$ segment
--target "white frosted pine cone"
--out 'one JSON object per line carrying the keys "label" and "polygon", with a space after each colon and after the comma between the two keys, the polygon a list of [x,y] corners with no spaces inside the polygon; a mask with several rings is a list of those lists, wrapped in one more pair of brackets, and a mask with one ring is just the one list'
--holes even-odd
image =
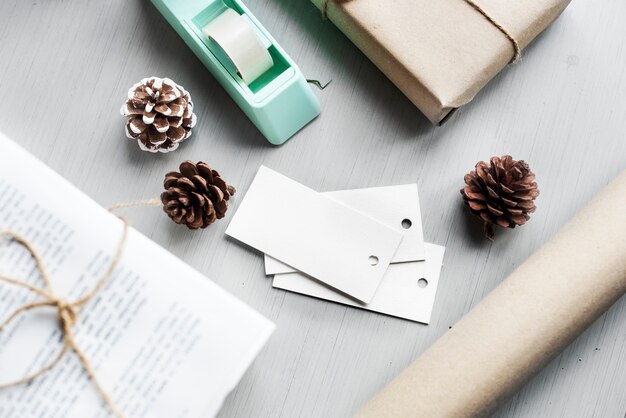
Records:
{"label": "white frosted pine cone", "polygon": [[165,153],[176,149],[182,141],[191,136],[192,129],[196,123],[196,116],[193,112],[193,104],[188,92],[169,78],[149,77],[134,85],[128,92],[128,98],[121,109],[121,114],[128,117],[126,127],[126,134],[128,138],[137,140],[140,148],[145,151]]}

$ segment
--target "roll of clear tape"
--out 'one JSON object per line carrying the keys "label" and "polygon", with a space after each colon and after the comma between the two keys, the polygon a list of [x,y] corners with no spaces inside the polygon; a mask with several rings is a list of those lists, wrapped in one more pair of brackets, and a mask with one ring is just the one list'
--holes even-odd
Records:
{"label": "roll of clear tape", "polygon": [[202,32],[214,42],[218,44],[232,62],[236,69],[238,74],[248,86],[264,73],[273,66],[273,60],[267,49],[257,34],[244,18],[235,11],[229,8],[222,13],[202,29]]}
{"label": "roll of clear tape", "polygon": [[399,376],[373,398],[355,415],[359,418],[460,418],[486,416],[506,400],[601,315],[626,292],[626,171],[624,171],[548,242],[532,255],[480,303],[448,331]]}

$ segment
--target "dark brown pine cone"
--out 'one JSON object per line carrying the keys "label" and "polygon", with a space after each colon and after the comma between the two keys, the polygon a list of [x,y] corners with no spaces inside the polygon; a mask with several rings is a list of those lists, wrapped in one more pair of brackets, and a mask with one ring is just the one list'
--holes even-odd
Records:
{"label": "dark brown pine cone", "polygon": [[525,224],[530,218],[529,214],[535,211],[536,207],[534,201],[539,194],[534,174],[524,160],[516,161],[510,156],[506,155],[501,157],[492,157],[489,163],[481,161],[475,166],[475,170],[465,175],[464,179],[466,184],[464,188],[460,190],[464,201],[472,214],[478,217],[484,222],[485,230],[485,235],[488,239],[493,240],[494,232],[493,226],[497,225],[505,228],[512,228],[516,226]]}
{"label": "dark brown pine cone", "polygon": [[142,150],[152,152],[167,152],[175,150],[183,140],[187,139],[191,134],[191,129],[196,125],[196,117],[193,111],[193,105],[190,95],[184,88],[167,78],[150,77],[142,80],[129,90],[127,102],[121,108],[122,115],[127,116],[126,135],[132,139],[137,139],[139,145]]}
{"label": "dark brown pine cone", "polygon": [[186,161],[180,164],[180,172],[171,172],[166,174],[164,182],[165,191],[160,195],[164,210],[174,222],[185,225],[191,229],[205,228],[217,220],[224,217],[228,207],[228,201],[235,192],[235,188],[226,184],[217,171],[213,170],[204,162],[194,163],[190,161]]}

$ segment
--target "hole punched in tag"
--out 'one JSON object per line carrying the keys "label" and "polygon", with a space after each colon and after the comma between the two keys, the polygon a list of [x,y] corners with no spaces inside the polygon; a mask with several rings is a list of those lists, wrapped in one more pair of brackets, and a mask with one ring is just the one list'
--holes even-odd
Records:
{"label": "hole punched in tag", "polygon": [[371,266],[377,266],[379,262],[379,258],[373,255],[371,255],[368,259],[369,262]]}
{"label": "hole punched in tag", "polygon": [[406,218],[401,221],[401,225],[404,229],[408,229],[411,228],[412,224],[412,221],[410,219]]}
{"label": "hole punched in tag", "polygon": [[418,279],[417,283],[420,288],[426,288],[428,286],[428,282],[425,278],[422,278]]}

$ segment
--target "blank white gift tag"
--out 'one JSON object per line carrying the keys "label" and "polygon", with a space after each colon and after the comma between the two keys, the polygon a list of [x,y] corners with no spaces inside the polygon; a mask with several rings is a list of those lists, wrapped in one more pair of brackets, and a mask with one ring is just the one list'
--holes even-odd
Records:
{"label": "blank white gift tag", "polygon": [[[417,184],[404,185],[336,191],[321,193],[340,202],[377,220],[402,233],[403,239],[392,259],[392,263],[425,260],[425,250]],[[280,274],[298,271],[286,264],[265,254],[265,270],[267,275]]]}
{"label": "blank white gift tag", "polygon": [[402,234],[375,220],[276,172],[262,165],[227,229],[226,234],[303,272],[363,302],[369,302],[374,295],[392,258],[402,239]]}
{"label": "blank white gift tag", "polygon": [[391,264],[388,269],[372,301],[366,306],[301,273],[291,273],[274,275],[273,287],[295,292],[368,310],[427,324],[430,320],[440,275],[445,248],[437,245],[426,243],[426,261]]}

